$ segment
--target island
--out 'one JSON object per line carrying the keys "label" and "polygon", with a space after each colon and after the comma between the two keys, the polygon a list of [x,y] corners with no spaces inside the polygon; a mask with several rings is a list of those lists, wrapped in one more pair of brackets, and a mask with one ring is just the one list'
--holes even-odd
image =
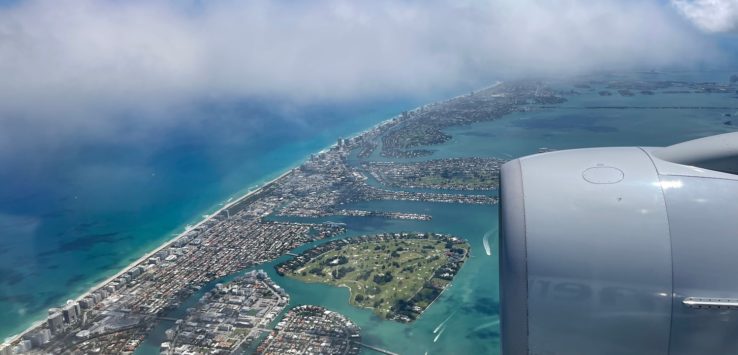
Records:
{"label": "island", "polygon": [[469,243],[457,237],[432,233],[389,233],[372,236],[366,236],[337,240],[320,245],[304,252],[290,260],[275,266],[277,273],[306,282],[315,282],[350,288],[350,304],[371,309],[380,317],[406,323],[414,321],[436,300],[458,272],[469,255]]}
{"label": "island", "polygon": [[[278,221],[270,217],[301,217],[347,216],[366,218],[408,219],[420,221],[431,220],[433,216],[405,211],[378,211],[351,209],[349,204],[366,201],[410,201],[440,203],[495,205],[498,201],[497,195],[489,193],[458,194],[454,190],[479,190],[478,177],[458,179],[455,175],[448,182],[422,181],[425,186],[450,187],[445,192],[389,189],[390,181],[373,185],[368,182],[372,172],[361,163],[389,157],[417,157],[435,154],[429,147],[449,141],[450,135],[444,130],[450,127],[494,120],[510,113],[529,110],[566,101],[558,92],[535,81],[517,81],[497,85],[445,101],[425,105],[403,113],[350,138],[342,139],[271,181],[227,203],[223,207],[138,259],[120,271],[67,302],[50,309],[47,316],[0,345],[0,354],[95,353],[126,353],[136,350],[158,323],[202,287],[214,280],[275,259],[304,244],[341,236],[347,230],[343,224],[303,219],[299,222]],[[391,299],[389,295],[377,308],[383,317],[408,322],[416,318],[443,289],[466,257],[468,246],[462,242],[458,247],[465,250],[456,264],[451,264],[444,274],[445,265],[428,275],[428,281],[406,298]],[[484,160],[434,161],[441,177],[449,167],[458,166],[468,171],[490,169],[494,164]],[[384,278],[390,283],[402,274],[402,269]],[[482,176],[485,186],[495,186],[490,177],[493,173]],[[361,307],[373,306],[373,302],[361,300]],[[420,166],[409,166],[411,172]]]}
{"label": "island", "polygon": [[[419,250],[390,241],[383,245],[368,240],[379,236],[335,241],[349,229],[346,225],[311,217],[334,217],[403,219],[422,222],[434,219],[432,215],[400,210],[362,210],[355,204],[367,201],[413,201],[435,203],[496,205],[497,172],[502,161],[491,157],[442,158],[435,149],[454,140],[452,128],[495,120],[510,114],[552,109],[574,94],[567,82],[547,82],[523,80],[503,83],[404,112],[350,138],[344,138],[269,182],[229,201],[221,208],[90,289],[53,308],[28,329],[0,344],[0,355],[63,353],[129,353],[135,350],[169,312],[214,280],[278,258],[303,245],[329,239],[333,240],[283,264],[282,273],[308,281],[344,285],[351,290],[350,302],[359,307],[371,308],[381,317],[407,323],[416,319],[447,286],[468,256],[469,246],[460,239],[452,244],[435,262],[450,260],[427,275],[427,281],[417,285],[416,292],[401,297],[393,288],[411,283],[407,268],[414,265],[403,258],[418,252],[437,253],[439,245],[428,241],[418,241]],[[597,104],[579,108],[583,110],[608,110],[647,109],[651,110],[698,109],[732,127],[736,110],[733,105],[717,106],[666,105],[630,106],[613,94],[634,95],[701,93],[715,95],[735,95],[737,79],[728,83],[704,82],[621,80],[575,82],[574,88],[603,96]],[[350,264],[353,254],[346,254],[346,263],[310,272],[316,265],[295,273],[290,270],[291,264],[306,263],[321,254],[334,251],[333,259],[323,261],[342,263],[337,246],[342,250],[361,242],[375,243],[363,259],[376,261],[379,269],[370,271],[365,280],[355,280],[368,271]],[[174,342],[175,349],[187,341],[183,336]],[[400,256],[395,260],[379,257],[391,255],[394,251]],[[382,238],[399,238],[396,234],[384,234]],[[416,238],[421,234],[407,233],[407,237]],[[561,147],[543,148],[539,151],[550,151]],[[290,222],[272,218],[285,216]],[[259,298],[271,299],[270,293]]]}
{"label": "island", "polygon": [[362,168],[381,184],[397,188],[417,188],[463,190],[488,190],[496,188],[499,184],[499,168],[505,161],[500,159],[492,158],[452,158],[448,159],[438,159],[409,163],[385,162],[368,162],[363,164]]}

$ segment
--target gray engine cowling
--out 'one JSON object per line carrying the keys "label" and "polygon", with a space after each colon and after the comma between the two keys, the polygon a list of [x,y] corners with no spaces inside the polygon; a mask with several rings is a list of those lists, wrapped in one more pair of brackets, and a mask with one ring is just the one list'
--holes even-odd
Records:
{"label": "gray engine cowling", "polygon": [[501,328],[503,354],[567,355],[580,354],[738,354],[738,174],[738,132],[690,141],[665,148],[632,147],[581,149],[538,154],[507,162],[501,169],[500,240]]}

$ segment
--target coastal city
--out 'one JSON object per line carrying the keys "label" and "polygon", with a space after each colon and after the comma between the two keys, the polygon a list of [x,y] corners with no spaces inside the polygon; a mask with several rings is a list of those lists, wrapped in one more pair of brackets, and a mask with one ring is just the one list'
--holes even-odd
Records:
{"label": "coastal city", "polygon": [[[1,354],[42,353],[118,353],[134,351],[167,310],[173,308],[208,282],[254,265],[274,259],[305,243],[339,235],[345,231],[345,226],[339,223],[293,223],[270,221],[269,215],[308,217],[335,215],[370,216],[403,219],[430,220],[433,216],[399,211],[389,212],[352,210],[341,207],[352,202],[389,200],[396,201],[419,201],[447,203],[496,204],[497,197],[485,194],[457,194],[446,192],[397,191],[369,185],[367,181],[369,173],[351,161],[353,151],[361,152],[382,139],[383,134],[391,131],[395,137],[409,137],[402,149],[419,145],[417,129],[410,128],[428,119],[434,127],[495,118],[513,108],[512,103],[534,101],[546,102],[555,100],[552,92],[527,83],[505,85],[509,93],[500,86],[442,103],[429,105],[407,112],[353,138],[339,140],[334,146],[313,156],[305,163],[223,208],[176,238],[140,259],[128,268],[77,299],[49,312],[48,318],[3,345]],[[464,161],[465,170],[479,170],[490,166],[483,160]],[[476,189],[481,177],[469,176],[469,189]],[[454,177],[454,187],[463,188],[464,178]],[[169,343],[169,353],[187,344]],[[482,164],[475,169],[473,164]]]}
{"label": "coastal city", "polygon": [[[738,179],[738,0],[491,0],[487,1],[208,0],[0,0],[0,355],[583,355],[738,354],[738,332],[725,319],[738,320],[738,297],[727,301],[732,257],[738,250],[700,237],[732,241],[719,235],[738,213],[719,201]],[[734,302],[737,313],[700,311],[692,305]],[[703,271],[715,277],[692,277]]]}
{"label": "coastal city", "polygon": [[174,328],[167,330],[168,341],[161,344],[161,352],[175,354],[197,354],[201,353],[214,354],[229,354],[247,348],[265,332],[269,332],[269,326],[288,304],[289,298],[284,291],[270,279],[264,271],[254,270],[226,284],[217,284],[214,290],[207,293],[182,322],[178,321]]}
{"label": "coastal city", "polygon": [[50,309],[47,323],[28,335],[16,346],[22,346],[22,351],[37,349],[43,352],[62,353],[69,351],[115,353],[133,350],[158,319],[158,315],[172,307],[210,280],[230,274],[260,261],[272,259],[301,244],[341,232],[343,227],[335,226],[262,222],[247,216],[245,210],[229,219],[212,218],[174,241],[167,247],[154,253],[135,267],[112,280],[99,289],[75,301],[71,301],[61,309]]}
{"label": "coastal city", "polygon": [[299,354],[357,355],[361,352],[361,343],[360,329],[343,315],[318,306],[303,305],[291,309],[275,327],[273,331],[256,350],[255,354],[266,355]]}
{"label": "coastal city", "polygon": [[[348,226],[314,218],[330,216],[428,221],[434,219],[431,213],[356,208],[352,204],[370,201],[413,201],[457,204],[496,205],[497,172],[504,159],[495,157],[433,158],[435,146],[453,141],[446,128],[494,120],[509,114],[562,104],[574,90],[601,90],[603,83],[580,83],[566,90],[534,81],[514,81],[406,111],[352,138],[344,138],[272,181],[234,201],[77,298],[49,310],[47,317],[0,346],[0,355],[32,354],[133,353],[159,322],[170,319],[165,315],[208,283],[283,256],[293,256],[277,269],[284,276],[339,285],[348,277],[365,287],[359,292],[352,291],[349,302],[356,307],[373,309],[380,318],[407,323],[419,318],[461,270],[471,251],[462,234],[448,243],[450,236],[418,231],[370,237],[341,239]],[[342,315],[329,310],[304,312],[294,311],[299,305],[289,305],[290,296],[279,287],[279,281],[257,271],[224,283],[209,292],[199,305],[169,331],[161,346],[162,354],[177,354],[252,351],[277,354],[286,349],[319,349],[325,343],[329,344],[324,353],[355,353],[359,347],[360,330],[356,326],[338,327],[334,337],[328,330],[334,322],[350,324]],[[610,90],[629,90],[644,96],[648,90],[677,90],[721,92],[735,87],[715,84],[646,84],[634,82],[609,84]],[[376,260],[376,264],[348,264],[357,260],[337,258],[337,265],[312,266],[299,270],[322,255],[336,246],[356,248],[351,255],[363,253],[365,260]],[[295,256],[291,250],[317,241],[318,247]],[[411,293],[387,292],[387,285],[416,288]],[[427,240],[396,244],[409,237]],[[440,245],[426,237],[440,238]],[[419,258],[427,258],[434,260],[424,264]],[[332,244],[318,244],[328,238]]]}

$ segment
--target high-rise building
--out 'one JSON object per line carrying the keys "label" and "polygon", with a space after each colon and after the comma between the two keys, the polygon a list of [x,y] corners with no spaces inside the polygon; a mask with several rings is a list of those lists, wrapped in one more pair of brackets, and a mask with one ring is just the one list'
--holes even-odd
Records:
{"label": "high-rise building", "polygon": [[80,300],[79,304],[81,309],[89,309],[93,308],[96,303],[94,297],[92,296],[88,296]]}
{"label": "high-rise building", "polygon": [[78,316],[78,308],[79,308],[78,304],[74,303],[68,303],[63,307],[62,311],[64,323],[71,324],[73,324],[77,322]]}
{"label": "high-rise building", "polygon": [[32,345],[37,347],[45,344],[49,342],[51,338],[51,333],[49,329],[40,329],[26,336],[26,339],[31,341]]}
{"label": "high-rise building", "polygon": [[33,347],[33,343],[29,340],[23,340],[19,342],[19,343],[16,347],[16,353],[21,354],[30,351]]}
{"label": "high-rise building", "polygon": [[50,309],[50,315],[48,316],[47,323],[50,330],[52,334],[57,334],[63,330],[64,322],[64,318],[62,312],[51,313]]}
{"label": "high-rise building", "polygon": [[12,355],[12,347],[8,344],[0,344],[0,355]]}

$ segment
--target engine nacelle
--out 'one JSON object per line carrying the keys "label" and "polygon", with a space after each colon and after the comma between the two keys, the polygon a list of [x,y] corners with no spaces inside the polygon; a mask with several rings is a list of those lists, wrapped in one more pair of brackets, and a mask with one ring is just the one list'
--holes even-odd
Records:
{"label": "engine nacelle", "polygon": [[690,141],[664,148],[631,147],[582,149],[537,154],[507,162],[501,169],[500,242],[501,318],[502,351],[504,355],[531,354],[537,355],[614,354],[675,355],[738,354],[738,174],[738,132]]}

